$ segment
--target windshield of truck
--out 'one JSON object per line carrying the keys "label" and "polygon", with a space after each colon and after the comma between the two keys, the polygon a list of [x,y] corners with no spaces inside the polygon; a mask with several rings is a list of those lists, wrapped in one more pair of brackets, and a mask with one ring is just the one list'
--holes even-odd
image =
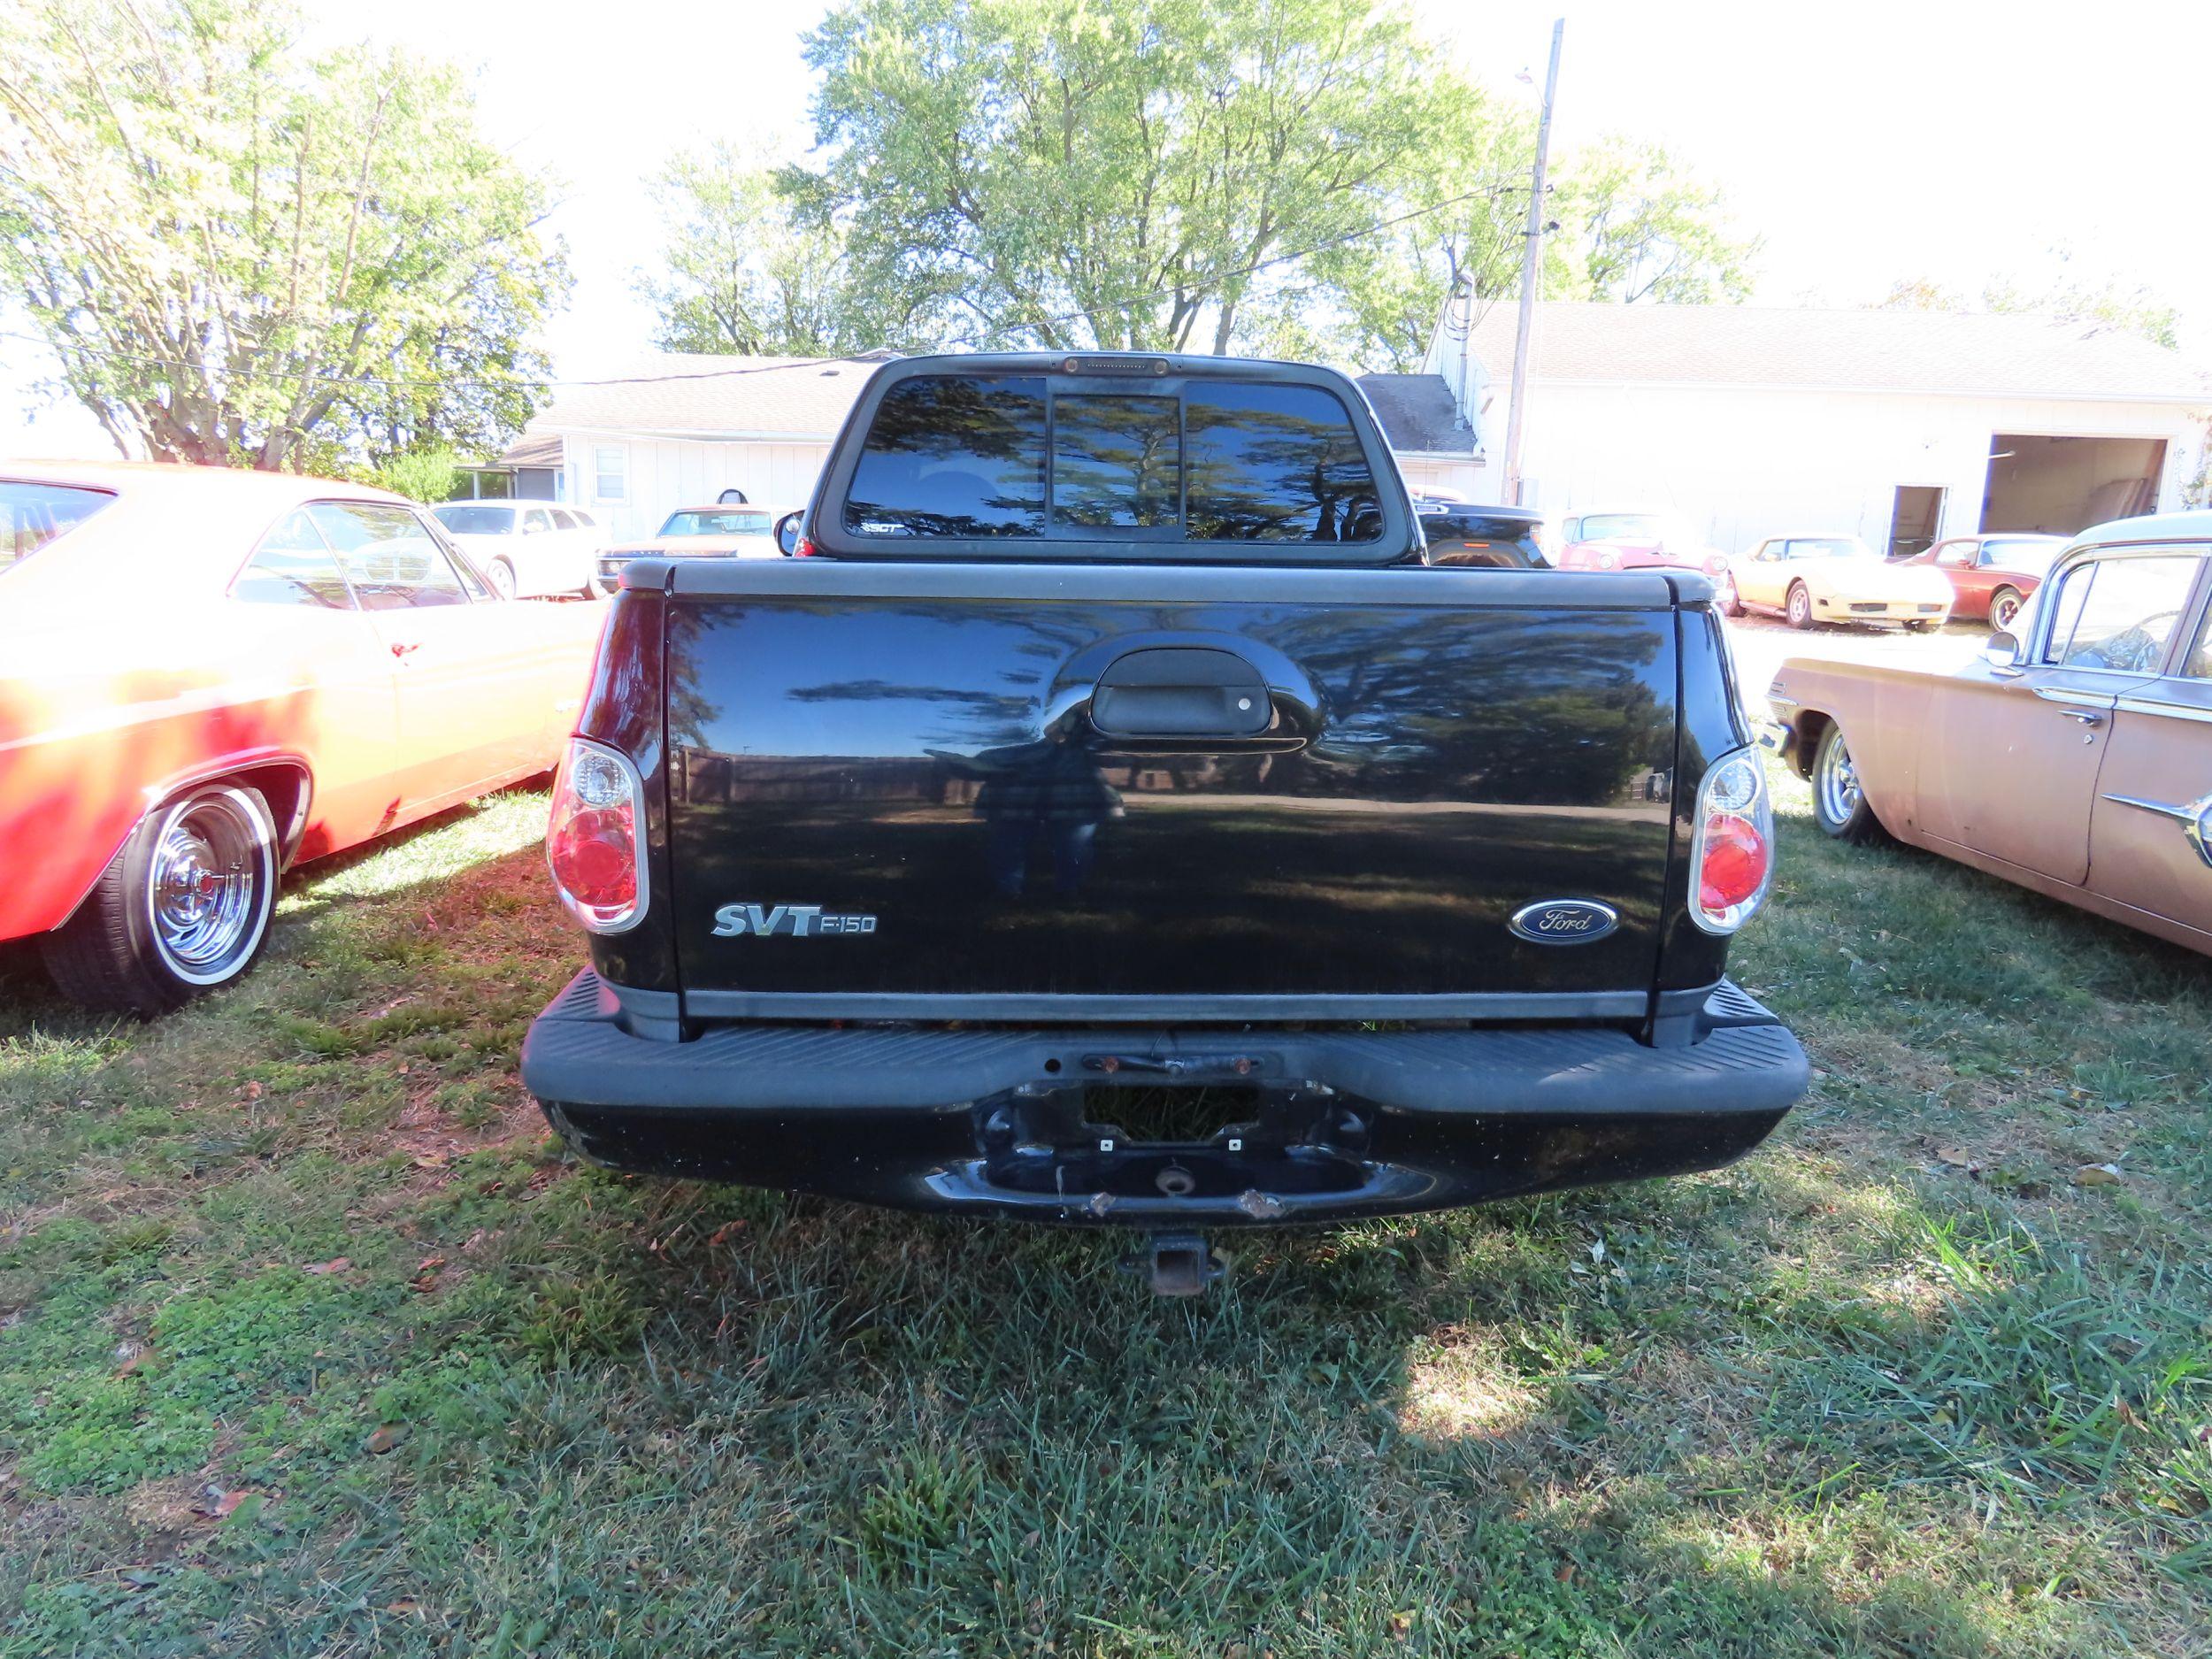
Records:
{"label": "windshield of truck", "polygon": [[516,514],[507,507],[473,503],[449,503],[433,508],[433,515],[450,534],[475,535],[503,535],[515,534]]}
{"label": "windshield of truck", "polygon": [[5,573],[113,501],[112,492],[54,484],[0,480],[0,573]]}
{"label": "windshield of truck", "polygon": [[770,515],[764,511],[752,512],[721,511],[683,510],[672,514],[664,524],[659,534],[668,537],[731,537],[770,534],[772,527]]}
{"label": "windshield of truck", "polygon": [[849,488],[843,527],[859,535],[879,537],[1128,539],[1317,543],[1375,541],[1383,531],[1375,481],[1345,405],[1325,388],[1291,384],[1194,380],[1180,392],[1061,388],[1041,375],[918,375],[894,385],[879,406]]}

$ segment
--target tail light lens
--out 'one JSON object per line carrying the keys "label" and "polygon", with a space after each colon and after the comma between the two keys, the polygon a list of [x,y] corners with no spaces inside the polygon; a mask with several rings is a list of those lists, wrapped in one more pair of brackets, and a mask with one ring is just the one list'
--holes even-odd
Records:
{"label": "tail light lens", "polygon": [[1736,932],[1762,907],[1773,875],[1773,827],[1763,765],[1756,750],[1736,750],[1708,771],[1699,789],[1690,872],[1692,918],[1704,932],[1724,935]]}
{"label": "tail light lens", "polygon": [[641,779],[627,758],[616,750],[586,739],[571,738],[556,779],[547,843],[548,864],[563,903],[589,932],[618,933],[635,925],[647,908],[648,881],[643,842],[644,807]]}

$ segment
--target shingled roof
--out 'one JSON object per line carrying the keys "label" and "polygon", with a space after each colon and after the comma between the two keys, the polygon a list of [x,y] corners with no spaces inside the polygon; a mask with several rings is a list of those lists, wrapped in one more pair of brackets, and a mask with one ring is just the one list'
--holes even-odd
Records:
{"label": "shingled roof", "polygon": [[530,432],[615,433],[730,440],[829,441],[864,386],[888,353],[844,360],[659,353],[638,358],[594,378],[594,384],[559,387],[551,403],[530,422]]}
{"label": "shingled roof", "polygon": [[1361,375],[1358,382],[1373,409],[1392,449],[1402,455],[1414,453],[1470,456],[1476,452],[1476,434],[1460,419],[1449,386],[1440,374],[1375,374]]}
{"label": "shingled roof", "polygon": [[[2088,322],[2061,323],[2032,313],[1989,314],[1903,310],[1801,310],[1742,306],[1544,302],[1539,308],[1531,374],[1555,381],[1685,383],[2212,404],[2212,385],[2177,352],[2110,326]],[[1475,325],[1474,356],[1500,381],[1510,372],[1516,320],[1511,303],[1493,303]]]}

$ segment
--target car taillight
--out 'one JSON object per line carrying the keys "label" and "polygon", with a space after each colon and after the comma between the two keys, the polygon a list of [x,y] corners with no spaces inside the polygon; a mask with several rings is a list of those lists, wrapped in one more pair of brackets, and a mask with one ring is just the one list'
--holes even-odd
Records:
{"label": "car taillight", "polygon": [[1773,828],[1763,765],[1756,750],[1740,750],[1722,759],[1706,773],[1699,789],[1690,872],[1692,918],[1701,929],[1717,935],[1737,932],[1762,907],[1773,875]]}
{"label": "car taillight", "polygon": [[587,739],[571,738],[556,778],[547,842],[548,864],[563,903],[588,930],[601,933],[618,933],[637,924],[646,907],[648,884],[643,844],[643,785],[634,765],[618,751]]}

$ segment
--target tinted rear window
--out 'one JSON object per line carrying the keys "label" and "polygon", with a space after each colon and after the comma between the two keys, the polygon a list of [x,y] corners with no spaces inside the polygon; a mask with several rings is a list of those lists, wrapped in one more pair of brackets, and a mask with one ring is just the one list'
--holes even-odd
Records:
{"label": "tinted rear window", "polygon": [[111,492],[47,483],[0,480],[0,573],[5,572],[57,538],[77,526],[115,499]]}
{"label": "tinted rear window", "polygon": [[1383,532],[1377,488],[1345,404],[1321,387],[1229,382],[1194,382],[1184,394],[1059,389],[1041,376],[915,376],[886,393],[856,462],[844,513],[844,528],[863,536],[956,538],[1133,536],[1306,543],[1375,541]]}
{"label": "tinted rear window", "polygon": [[456,534],[503,535],[516,534],[516,513],[508,507],[466,504],[447,504],[434,509],[434,514],[447,530]]}

